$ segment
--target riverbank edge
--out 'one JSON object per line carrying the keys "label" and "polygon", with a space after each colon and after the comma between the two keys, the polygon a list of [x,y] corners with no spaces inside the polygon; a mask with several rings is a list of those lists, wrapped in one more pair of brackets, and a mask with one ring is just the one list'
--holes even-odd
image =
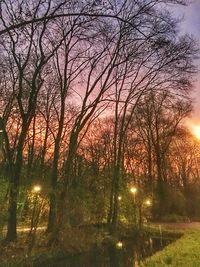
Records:
{"label": "riverbank edge", "polygon": [[[118,240],[129,238],[138,238],[139,234],[136,229],[130,228],[128,229],[125,227],[122,232],[122,229],[114,235],[102,235],[101,242],[99,240],[93,243],[89,249],[85,250],[77,251],[75,248],[74,251],[66,251],[61,249],[57,247],[50,248],[46,251],[39,253],[34,253],[31,255],[24,255],[24,257],[17,258],[13,259],[12,258],[0,263],[0,267],[24,267],[41,266],[46,265],[54,261],[61,261],[67,258],[73,257],[75,255],[81,255],[82,253],[86,253],[90,251],[94,246],[98,247],[102,247],[109,244],[115,245]],[[178,230],[172,230],[162,229],[162,238],[170,238],[174,239],[175,237],[178,238],[183,235],[183,232]],[[155,237],[160,238],[160,229],[157,227],[149,227],[142,230],[141,235],[150,235],[151,237]]]}
{"label": "riverbank edge", "polygon": [[195,267],[199,267],[200,265],[200,255],[199,251],[200,243],[200,230],[185,230],[185,232],[182,237],[167,246],[162,250],[149,257],[142,262],[139,266],[142,267]]}

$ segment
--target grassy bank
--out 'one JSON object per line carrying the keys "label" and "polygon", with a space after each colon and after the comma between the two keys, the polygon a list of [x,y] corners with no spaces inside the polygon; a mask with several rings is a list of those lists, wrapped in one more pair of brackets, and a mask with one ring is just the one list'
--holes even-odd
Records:
{"label": "grassy bank", "polygon": [[145,262],[139,266],[146,267],[169,267],[167,266],[174,267],[199,267],[200,265],[200,255],[199,251],[200,245],[200,230],[195,230],[197,231],[188,232],[175,242],[171,244],[162,250],[163,251],[158,252],[151,257],[145,260]]}

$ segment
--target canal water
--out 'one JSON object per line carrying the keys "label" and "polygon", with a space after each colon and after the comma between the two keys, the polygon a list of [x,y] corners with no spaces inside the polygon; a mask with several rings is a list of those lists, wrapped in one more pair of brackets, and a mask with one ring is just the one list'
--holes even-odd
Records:
{"label": "canal water", "polygon": [[169,239],[171,240],[167,239],[162,240],[159,238],[148,238],[135,242],[132,240],[124,240],[119,243],[115,245],[107,245],[100,249],[96,248],[92,249],[90,252],[84,253],[69,257],[64,260],[59,261],[47,264],[42,266],[43,267],[101,267],[138,267],[138,265],[144,258],[149,256],[153,254],[157,251],[162,249],[164,246],[176,240]]}

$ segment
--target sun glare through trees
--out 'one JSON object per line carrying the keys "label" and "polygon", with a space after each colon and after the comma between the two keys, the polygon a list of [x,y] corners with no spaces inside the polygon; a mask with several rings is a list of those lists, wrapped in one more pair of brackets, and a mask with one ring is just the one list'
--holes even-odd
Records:
{"label": "sun glare through trees", "polygon": [[196,126],[195,128],[194,126],[194,134],[197,139],[200,139],[200,126]]}

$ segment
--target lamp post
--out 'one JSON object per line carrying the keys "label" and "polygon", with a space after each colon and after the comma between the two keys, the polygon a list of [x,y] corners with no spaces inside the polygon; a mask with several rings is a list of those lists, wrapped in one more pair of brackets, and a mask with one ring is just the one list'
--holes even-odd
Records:
{"label": "lamp post", "polygon": [[39,185],[35,185],[33,188],[33,192],[35,193],[39,193],[41,190],[41,186]]}
{"label": "lamp post", "polygon": [[28,237],[28,253],[30,253],[31,252],[33,247],[35,243],[36,236],[36,232],[39,221],[40,209],[42,207],[39,207],[40,200],[39,196],[40,192],[42,189],[40,185],[35,185],[32,189],[33,203],[33,207],[31,221],[31,226],[30,231]]}
{"label": "lamp post", "polygon": [[135,196],[137,192],[137,188],[136,187],[132,187],[131,186],[130,191],[133,195],[134,199],[134,220],[135,224],[137,224],[136,209],[136,201]]}
{"label": "lamp post", "polygon": [[148,198],[145,202],[146,206],[151,206],[151,202]]}
{"label": "lamp post", "polygon": [[[143,220],[143,209],[145,212],[145,207],[148,208],[152,205],[152,203],[150,199],[145,199],[147,200],[144,200],[141,204],[139,212],[140,214],[139,213],[140,220],[140,224],[139,222],[140,228],[141,229],[142,228]],[[148,218],[147,221],[148,223]]]}
{"label": "lamp post", "polygon": [[137,188],[136,187],[132,187],[131,186],[130,191],[133,195],[134,197],[134,204],[135,202],[135,195],[137,191]]}
{"label": "lamp post", "polygon": [[33,208],[31,222],[31,228],[30,232],[32,232],[32,230],[36,228],[38,218],[36,217],[38,217],[37,214],[37,206],[39,199],[38,200],[39,194],[41,190],[42,189],[40,185],[35,185],[32,190],[33,194]]}
{"label": "lamp post", "polygon": [[118,200],[121,201],[122,197],[120,196],[118,196]]}

